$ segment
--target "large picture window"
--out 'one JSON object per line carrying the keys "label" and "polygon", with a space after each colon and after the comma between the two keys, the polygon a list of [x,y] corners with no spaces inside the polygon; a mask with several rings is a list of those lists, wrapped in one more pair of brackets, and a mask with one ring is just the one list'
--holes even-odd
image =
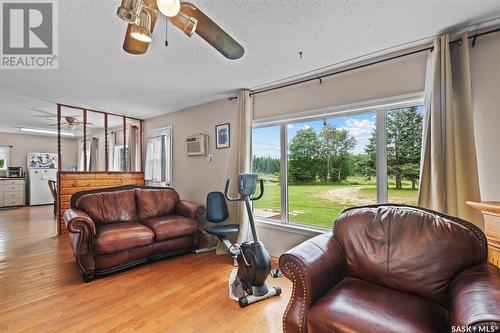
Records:
{"label": "large picture window", "polygon": [[323,115],[309,115],[296,120],[280,120],[263,124],[256,123],[253,132],[253,171],[265,180],[265,196],[254,204],[255,217],[286,223],[297,223],[318,227],[331,228],[334,219],[340,212],[349,207],[386,202],[416,205],[419,181],[423,110],[420,100],[413,99],[379,106],[375,105]]}

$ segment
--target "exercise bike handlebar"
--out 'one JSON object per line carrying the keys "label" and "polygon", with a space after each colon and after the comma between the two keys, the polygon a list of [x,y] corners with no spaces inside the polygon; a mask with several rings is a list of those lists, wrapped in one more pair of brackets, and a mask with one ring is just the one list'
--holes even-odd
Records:
{"label": "exercise bike handlebar", "polygon": [[230,179],[227,179],[226,181],[224,193],[225,197],[228,201],[241,201],[241,198],[233,198],[228,195],[229,188],[230,184]]}
{"label": "exercise bike handlebar", "polygon": [[256,197],[252,197],[249,199],[253,201],[255,200],[259,200],[264,194],[264,188],[263,181],[264,183],[263,179],[259,179],[260,190],[260,194]]}
{"label": "exercise bike handlebar", "polygon": [[[227,179],[226,182],[224,192],[225,198],[229,201],[244,201],[244,200],[241,196],[236,198],[230,197],[228,193],[229,191],[230,183],[230,179]],[[260,191],[259,195],[256,197],[251,197],[250,200],[252,200],[252,201],[261,199],[264,194],[264,183],[263,179],[259,179]]]}

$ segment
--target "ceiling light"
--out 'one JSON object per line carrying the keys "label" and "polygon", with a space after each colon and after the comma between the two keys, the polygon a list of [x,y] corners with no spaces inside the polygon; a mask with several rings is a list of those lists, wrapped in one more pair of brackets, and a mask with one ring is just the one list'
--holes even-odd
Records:
{"label": "ceiling light", "polygon": [[[20,131],[23,132],[39,133],[44,134],[48,134],[57,135],[58,133],[57,131],[51,130],[38,129],[28,128],[20,128]],[[61,135],[66,136],[75,136],[75,133],[60,131]]]}
{"label": "ceiling light", "polygon": [[177,15],[179,13],[180,9],[180,0],[157,0],[157,4],[158,8],[162,13],[168,17],[173,17]]}
{"label": "ceiling light", "polygon": [[142,11],[143,1],[141,0],[122,0],[121,6],[117,9],[117,15],[123,20],[130,24],[137,24],[140,19],[140,15]]}
{"label": "ceiling light", "polygon": [[197,19],[182,12],[181,12],[176,16],[171,18],[170,21],[176,26],[184,32],[187,36],[191,37],[195,32],[198,24],[198,20]]}
{"label": "ceiling light", "polygon": [[145,10],[141,13],[140,17],[139,24],[134,25],[131,29],[130,34],[134,39],[144,42],[149,43],[152,41],[151,36],[151,17],[149,13]]}

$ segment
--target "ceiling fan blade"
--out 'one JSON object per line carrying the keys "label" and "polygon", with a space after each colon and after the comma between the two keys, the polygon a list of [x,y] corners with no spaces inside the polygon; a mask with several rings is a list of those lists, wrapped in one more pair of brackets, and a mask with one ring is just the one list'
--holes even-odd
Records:
{"label": "ceiling fan blade", "polygon": [[[227,33],[221,28],[198,8],[194,5],[188,2],[182,2],[180,12],[186,16],[195,18],[197,20],[197,24],[195,28],[195,32],[228,59],[237,59],[243,56],[244,52],[244,48]],[[175,18],[171,18],[172,22],[178,27],[180,26],[175,22]],[[187,33],[184,28],[180,28],[188,34]]]}
{"label": "ceiling fan blade", "polygon": [[[128,25],[124,41],[123,48],[128,53],[137,55],[144,54],[147,52],[150,43],[140,41],[136,39],[131,36],[131,30],[134,24],[128,24]],[[157,19],[158,13],[158,9],[156,0],[143,0],[144,5],[150,8],[154,9],[154,11],[151,11],[151,33],[152,35]]]}

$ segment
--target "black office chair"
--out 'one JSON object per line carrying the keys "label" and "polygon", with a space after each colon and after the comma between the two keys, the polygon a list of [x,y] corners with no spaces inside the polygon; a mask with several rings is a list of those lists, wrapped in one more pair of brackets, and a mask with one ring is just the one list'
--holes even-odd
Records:
{"label": "black office chair", "polygon": [[[229,213],[225,197],[222,192],[211,192],[207,194],[206,211],[206,221],[215,225],[211,227],[204,227],[202,233],[209,234],[219,237],[218,238],[229,251],[231,249],[232,243],[228,240],[227,236],[239,232],[239,225],[237,224],[222,225],[222,223],[229,218]],[[216,249],[215,245],[209,247],[195,250],[195,253],[201,253],[211,251]]]}

